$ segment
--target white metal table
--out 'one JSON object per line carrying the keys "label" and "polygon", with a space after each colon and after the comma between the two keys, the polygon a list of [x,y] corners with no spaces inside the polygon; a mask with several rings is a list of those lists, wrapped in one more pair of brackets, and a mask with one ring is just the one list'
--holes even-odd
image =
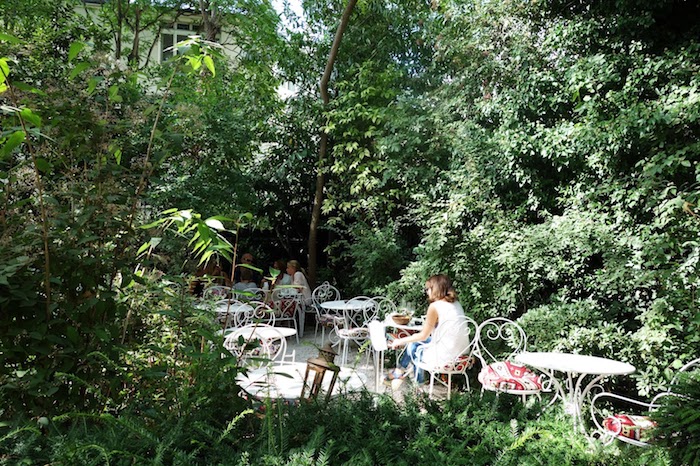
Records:
{"label": "white metal table", "polygon": [[327,310],[346,311],[357,311],[362,309],[366,307],[368,303],[358,300],[354,300],[343,300],[327,301],[320,304],[321,307]]}
{"label": "white metal table", "polygon": [[395,314],[387,314],[383,322],[384,328],[389,327],[393,328],[397,330],[397,337],[400,338],[419,332],[422,328],[424,322],[423,319],[413,318],[408,322],[410,323],[404,325],[398,324],[394,321],[392,317]]}
{"label": "white metal table", "polygon": [[[583,422],[582,415],[583,405],[592,388],[598,386],[599,382],[605,378],[610,376],[632,374],[636,369],[631,364],[600,357],[568,353],[550,352],[524,352],[515,356],[515,360],[521,363],[543,371],[550,377],[557,394],[564,402],[566,411],[573,416],[575,428],[583,430]],[[560,383],[554,376],[554,371],[565,373],[564,384]],[[585,379],[590,376],[593,378],[586,384]]]}
{"label": "white metal table", "polygon": [[[364,302],[350,299],[352,300],[337,300],[320,303],[320,306],[327,311],[331,311],[328,314],[343,318],[347,324],[348,321],[348,312],[354,313],[362,310],[368,305]],[[334,327],[329,334],[329,339],[333,342],[331,335],[336,334],[336,332]],[[334,344],[333,345],[337,344],[337,340]]]}
{"label": "white metal table", "polygon": [[[278,398],[294,400],[299,398],[304,384],[304,379],[307,363],[293,363],[270,366],[249,371],[246,375],[240,374],[237,379],[242,389],[257,399],[262,400],[268,398]],[[333,390],[334,395],[360,390],[365,386],[365,376],[348,367],[341,367],[336,384]],[[327,390],[331,380],[328,376],[323,381],[323,388]]]}
{"label": "white metal table", "polygon": [[[343,318],[343,329],[349,329],[358,327],[363,319],[358,320],[358,315],[377,303],[371,300],[354,298],[349,300],[337,300],[324,302],[319,305],[328,311],[332,315],[336,315]],[[329,338],[334,346],[343,339],[338,334],[334,324],[334,327],[329,334]],[[341,364],[344,364],[347,358],[348,346],[348,341],[346,336],[345,343],[343,347],[341,358]],[[332,336],[334,333],[339,338],[338,342],[333,342]]]}
{"label": "white metal table", "polygon": [[245,328],[231,329],[230,333],[236,332],[239,336],[243,336],[246,341],[254,338],[266,339],[285,338],[297,335],[296,329],[289,327],[280,327],[260,326],[258,327],[250,326]]}

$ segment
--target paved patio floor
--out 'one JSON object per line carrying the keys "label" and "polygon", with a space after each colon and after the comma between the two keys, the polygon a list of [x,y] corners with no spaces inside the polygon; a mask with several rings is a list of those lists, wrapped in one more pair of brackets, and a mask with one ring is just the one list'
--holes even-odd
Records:
{"label": "paved patio floor", "polygon": [[[403,398],[407,390],[423,390],[427,392],[427,386],[417,389],[412,381],[405,381],[399,385],[395,384],[393,389],[380,382],[379,388],[375,386],[375,377],[374,360],[372,356],[367,357],[367,351],[371,352],[370,348],[364,349],[360,353],[357,345],[351,343],[349,349],[348,360],[345,366],[351,367],[361,374],[364,379],[366,388],[372,392],[392,394],[397,401]],[[297,343],[295,337],[287,338],[287,355],[294,351],[294,361],[303,362],[310,358],[317,357],[319,353],[319,348],[323,346],[321,338],[321,330],[315,337],[313,321],[306,325],[303,337]],[[447,389],[437,383],[434,389],[434,399],[446,399]],[[396,366],[396,362],[391,360],[391,356],[386,356],[384,366],[386,372]],[[337,346],[333,348],[337,353],[341,352],[341,348]],[[338,353],[335,362],[339,363],[341,357]],[[381,374],[380,381],[385,377]]]}

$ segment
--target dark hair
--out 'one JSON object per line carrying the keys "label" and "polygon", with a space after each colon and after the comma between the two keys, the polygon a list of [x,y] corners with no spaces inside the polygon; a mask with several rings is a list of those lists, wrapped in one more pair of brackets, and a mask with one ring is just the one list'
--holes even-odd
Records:
{"label": "dark hair", "polygon": [[426,283],[426,290],[429,302],[437,301],[443,299],[446,301],[451,303],[457,301],[457,297],[456,292],[452,285],[450,278],[443,274],[437,274],[439,275],[434,275],[429,278]]}
{"label": "dark hair", "polygon": [[286,267],[286,261],[282,260],[284,259],[279,259],[274,262],[273,267],[278,270],[280,270],[283,274]]}

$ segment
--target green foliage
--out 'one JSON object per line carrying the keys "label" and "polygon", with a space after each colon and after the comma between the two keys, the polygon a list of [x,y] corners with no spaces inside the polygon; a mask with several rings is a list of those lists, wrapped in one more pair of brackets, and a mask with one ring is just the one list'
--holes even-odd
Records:
{"label": "green foliage", "polygon": [[695,371],[680,373],[676,382],[670,389],[673,394],[659,398],[660,408],[652,413],[652,418],[657,424],[653,434],[653,442],[668,449],[670,458],[673,464],[682,464],[693,465],[700,464],[700,429],[697,424],[700,416],[700,371]]}
{"label": "green foliage", "polygon": [[395,224],[391,223],[382,227],[375,227],[359,221],[353,225],[348,233],[349,240],[336,242],[333,247],[343,252],[334,255],[333,265],[336,270],[343,270],[346,263],[350,273],[347,280],[342,274],[336,274],[336,279],[345,284],[344,292],[348,294],[376,296],[382,294],[385,287],[400,277],[400,272],[407,261],[406,245],[396,230]]}
{"label": "green foliage", "polygon": [[274,421],[283,423],[284,449],[270,454],[265,434],[257,442],[257,446],[243,464],[398,464],[403,465],[432,463],[481,465],[558,464],[607,464],[618,461],[628,464],[662,464],[666,454],[661,450],[655,450],[642,459],[635,452],[619,453],[591,450],[585,438],[573,432],[570,418],[555,416],[551,409],[541,414],[541,405],[526,408],[514,397],[497,397],[489,392],[482,396],[474,393],[456,397],[449,402],[434,402],[422,397],[409,397],[401,405],[385,395],[375,398],[364,395],[336,400],[325,408],[316,404],[291,407]]}
{"label": "green foliage", "polygon": [[[170,364],[178,364],[184,348],[196,348],[204,343],[199,333],[184,347],[182,341],[185,316],[182,303],[175,309],[159,300],[152,309],[141,311],[130,291],[148,281],[143,272],[145,264],[136,264],[137,249],[142,240],[134,226],[145,216],[141,207],[152,173],[163,164],[173,147],[172,134],[161,130],[173,79],[196,71],[206,80],[202,65],[211,73],[212,65],[204,58],[213,56],[208,44],[191,41],[189,51],[181,56],[184,65],[175,64],[162,85],[163,97],[157,98],[140,87],[139,77],[94,49],[87,55],[84,42],[54,41],[55,36],[67,31],[70,37],[88,32],[80,17],[69,15],[57,22],[49,14],[40,20],[30,41],[5,40],[1,52],[22,58],[3,74],[10,106],[3,106],[2,127],[13,131],[1,135],[5,156],[0,162],[0,177],[3,186],[0,246],[0,305],[3,327],[0,384],[0,398],[14,401],[8,413],[51,414],[68,408],[80,410],[123,409],[134,387],[128,388],[134,369],[148,359],[135,356],[133,344],[153,329],[156,342],[169,335],[168,351],[176,353]],[[193,248],[206,259],[214,253],[225,254],[232,248],[209,228],[222,228],[219,218],[195,219]],[[144,316],[152,312],[176,313],[176,326],[151,321]],[[179,271],[181,267],[161,261],[159,265]],[[185,380],[174,378],[173,387],[185,386]],[[25,135],[24,144],[13,136],[19,132]],[[154,392],[169,389],[155,385]],[[159,241],[151,240],[146,250]],[[42,91],[33,88],[41,82]]]}

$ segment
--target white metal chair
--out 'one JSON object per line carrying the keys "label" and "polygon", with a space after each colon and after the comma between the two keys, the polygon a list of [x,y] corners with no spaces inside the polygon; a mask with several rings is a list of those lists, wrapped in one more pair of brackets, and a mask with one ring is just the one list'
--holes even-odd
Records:
{"label": "white metal chair", "polygon": [[227,298],[231,295],[231,288],[227,286],[214,285],[206,288],[203,292],[202,298],[206,301],[209,300],[217,300]]}
{"label": "white metal chair", "polygon": [[[423,360],[413,359],[414,366],[429,373],[430,378],[429,397],[433,397],[434,384],[436,380],[447,387],[447,400],[451,397],[452,375],[464,375],[467,387],[469,390],[469,381],[466,373],[473,365],[475,360],[473,354],[475,346],[477,325],[475,321],[468,317],[462,316],[454,320],[440,322],[433,331],[431,341],[426,344],[422,354],[432,348],[435,353],[439,355],[447,353],[443,348],[445,341],[453,342],[458,341],[458,349],[451,355],[441,360]],[[439,377],[440,374],[447,374],[447,382],[443,382]]]}
{"label": "white metal chair", "polygon": [[284,361],[287,347],[286,340],[275,327],[263,324],[253,324],[238,328],[227,334],[224,340],[224,347],[242,362],[251,367],[260,367],[268,365],[277,359]]}
{"label": "white metal chair", "polygon": [[239,317],[240,311],[243,306],[247,306],[246,304],[234,299],[224,299],[216,301],[213,305],[214,310],[217,314],[216,319],[217,322],[224,325],[224,328],[239,327]]}
{"label": "white metal chair", "polygon": [[386,297],[382,296],[377,296],[372,298],[377,304],[377,318],[381,320],[382,319],[389,315],[397,313],[397,307],[393,301]]}
{"label": "white metal chair", "polygon": [[[590,410],[591,418],[596,428],[592,434],[593,437],[597,437],[605,444],[611,443],[616,439],[636,446],[647,447],[655,424],[648,415],[660,407],[660,398],[671,396],[680,396],[673,392],[674,386],[678,380],[679,374],[688,371],[697,369],[700,365],[700,357],[683,365],[673,377],[667,389],[653,397],[651,401],[647,402],[604,391],[595,395],[591,401]],[[633,407],[636,414],[621,413],[614,411],[613,406],[620,403]]]}
{"label": "white metal chair", "polygon": [[[350,342],[356,343],[360,348],[369,338],[369,332],[367,324],[376,318],[377,314],[377,304],[372,298],[364,296],[359,296],[347,301],[351,305],[356,304],[359,306],[355,309],[348,309],[344,311],[342,316],[335,317],[334,322],[335,331],[342,345],[341,354],[341,366],[347,363]],[[368,351],[368,358],[370,353]]]}
{"label": "white metal chair", "polygon": [[483,390],[513,394],[522,396],[524,402],[527,395],[535,395],[539,397],[543,387],[541,375],[537,375],[524,366],[511,361],[516,354],[527,350],[527,337],[523,329],[515,322],[507,318],[497,317],[486,320],[478,326],[474,351],[474,355],[480,360],[481,368],[478,378]]}
{"label": "white metal chair", "polygon": [[266,291],[260,288],[255,287],[254,288],[250,288],[241,291],[237,290],[233,291],[235,299],[242,301],[255,301],[264,302],[266,301],[267,293]]}
{"label": "white metal chair", "polygon": [[276,323],[276,318],[274,310],[264,302],[251,301],[247,303],[243,303],[245,309],[236,313],[236,318],[235,325],[238,327],[243,327],[248,325],[261,324],[272,326]]}
{"label": "white metal chair", "polygon": [[299,329],[297,323],[297,317],[302,308],[301,300],[302,295],[292,288],[275,288],[271,296],[275,318],[275,323],[277,324],[282,322],[291,323],[296,331],[296,340],[299,344]]}
{"label": "white metal chair", "polygon": [[312,295],[312,304],[316,319],[314,339],[316,339],[319,326],[322,328],[322,343],[325,339],[325,328],[331,329],[334,325],[334,321],[337,314],[331,313],[321,307],[322,302],[341,300],[341,295],[337,288],[336,288],[326,281],[313,290]]}

